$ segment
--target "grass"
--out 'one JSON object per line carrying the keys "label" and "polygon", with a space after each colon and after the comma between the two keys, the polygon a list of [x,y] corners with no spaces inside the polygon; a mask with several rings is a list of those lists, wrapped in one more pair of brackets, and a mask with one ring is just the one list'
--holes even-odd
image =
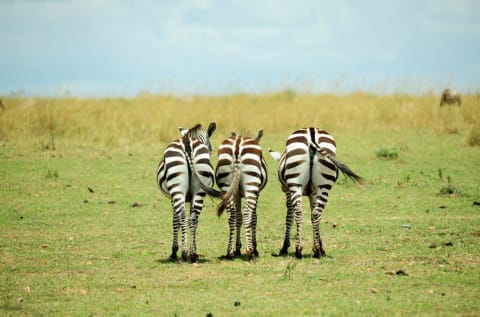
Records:
{"label": "grass", "polygon": [[[470,134],[480,121],[478,96],[465,96],[462,107],[439,108],[436,96],[373,96],[361,94],[308,96],[291,93],[260,96],[249,95],[181,98],[170,96],[140,96],[134,99],[2,99],[7,109],[0,113],[0,311],[5,316],[30,315],[108,315],[214,316],[343,315],[420,315],[424,316],[477,315],[480,296],[480,208],[472,203],[480,200],[480,146],[469,144]],[[367,180],[361,188],[341,177],[332,191],[320,226],[327,256],[318,260],[311,257],[312,235],[309,212],[304,212],[304,260],[269,256],[281,248],[284,233],[285,201],[276,176],[277,163],[267,156],[270,179],[260,197],[258,209],[258,246],[261,258],[250,264],[245,258],[228,261],[218,259],[226,252],[228,232],[226,217],[216,218],[215,201],[208,199],[200,220],[197,244],[201,256],[199,265],[168,262],[171,245],[171,207],[155,186],[155,169],[167,142],[178,135],[177,126],[187,127],[199,122],[206,126],[213,119],[219,125],[212,141],[215,146],[233,130],[239,131],[265,129],[262,146],[282,150],[287,135],[296,128],[311,125],[327,129],[337,140],[339,158]],[[395,160],[377,159],[378,150],[383,148],[399,154]]]}

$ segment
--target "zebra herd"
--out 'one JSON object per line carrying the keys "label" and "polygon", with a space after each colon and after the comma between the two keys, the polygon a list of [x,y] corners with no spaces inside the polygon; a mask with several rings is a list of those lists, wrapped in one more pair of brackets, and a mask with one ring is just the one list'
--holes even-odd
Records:
{"label": "zebra herd", "polygon": [[[220,144],[218,151],[218,163],[214,172],[210,159],[211,148],[210,139],[217,126],[213,121],[205,132],[199,124],[189,130],[180,128],[181,137],[168,145],[157,169],[157,183],[164,195],[171,200],[173,211],[173,238],[171,260],[177,260],[178,242],[178,232],[182,233],[182,247],[181,256],[184,261],[188,259],[187,234],[190,229],[191,240],[189,252],[191,263],[197,262],[196,235],[198,220],[206,195],[219,198],[220,202],[217,207],[218,217],[226,210],[228,215],[229,237],[226,258],[230,259],[241,255],[241,228],[244,224],[247,255],[251,261],[258,257],[256,234],[257,219],[256,208],[259,197],[268,180],[267,166],[259,143],[263,135],[263,130],[259,131],[256,137],[242,136],[234,132]],[[271,156],[279,161],[278,176],[282,189],[286,196],[287,212],[285,238],[279,255],[287,255],[290,244],[290,231],[294,218],[297,226],[295,252],[297,258],[302,258],[302,245],[301,232],[303,220],[302,195],[310,198],[311,218],[313,229],[313,257],[319,257],[325,255],[320,236],[319,224],[323,210],[327,203],[329,192],[337,180],[340,171],[353,180],[360,183],[363,179],[336,158],[336,144],[334,138],[325,131],[315,128],[304,128],[294,132],[288,137],[285,150],[281,154],[269,149]],[[185,205],[190,202],[190,215],[187,220]],[[215,181],[220,191],[213,188]],[[241,204],[244,197],[244,206],[242,211]]]}

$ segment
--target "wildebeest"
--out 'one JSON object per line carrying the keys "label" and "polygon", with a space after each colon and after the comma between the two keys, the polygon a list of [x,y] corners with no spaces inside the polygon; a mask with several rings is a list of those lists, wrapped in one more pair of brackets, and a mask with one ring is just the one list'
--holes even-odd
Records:
{"label": "wildebeest", "polygon": [[443,91],[441,98],[440,106],[446,105],[455,104],[461,105],[461,99],[460,94],[456,91],[448,88]]}

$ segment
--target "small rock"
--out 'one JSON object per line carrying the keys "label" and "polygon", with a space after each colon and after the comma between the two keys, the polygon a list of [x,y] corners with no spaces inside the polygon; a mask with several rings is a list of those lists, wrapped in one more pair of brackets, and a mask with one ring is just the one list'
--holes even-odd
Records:
{"label": "small rock", "polygon": [[473,205],[480,206],[480,201],[475,201],[474,200]]}
{"label": "small rock", "polygon": [[370,291],[374,294],[376,294],[380,292],[375,288],[371,288]]}
{"label": "small rock", "polygon": [[241,305],[240,301],[235,301],[234,306],[237,307]]}
{"label": "small rock", "polygon": [[444,209],[448,208],[444,205],[442,205],[437,208]]}
{"label": "small rock", "polygon": [[110,204],[116,204],[116,201],[112,200],[111,200],[106,203]]}
{"label": "small rock", "polygon": [[337,228],[338,224],[337,226],[337,223],[333,223],[332,226],[333,228]]}
{"label": "small rock", "polygon": [[431,245],[430,243],[428,247],[431,248],[436,248],[437,247],[435,243],[431,243]]}
{"label": "small rock", "polygon": [[92,193],[94,193],[94,189],[90,188],[92,187],[87,187],[89,192]]}
{"label": "small rock", "polygon": [[445,246],[453,246],[453,243],[451,242],[446,242],[442,244]]}
{"label": "small rock", "polygon": [[129,206],[133,207],[131,208],[135,208],[143,206],[137,202],[135,202]]}
{"label": "small rock", "polygon": [[411,229],[412,228],[411,224],[403,224],[402,227],[407,229]]}

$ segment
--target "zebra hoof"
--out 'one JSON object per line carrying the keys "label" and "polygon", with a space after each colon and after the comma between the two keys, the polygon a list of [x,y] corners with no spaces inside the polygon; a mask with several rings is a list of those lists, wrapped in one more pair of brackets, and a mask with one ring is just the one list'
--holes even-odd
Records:
{"label": "zebra hoof", "polygon": [[249,262],[253,262],[251,263],[255,262],[256,258],[255,254],[253,253],[255,252],[251,252],[249,256]]}
{"label": "zebra hoof", "polygon": [[232,254],[226,254],[228,255],[221,256],[220,259],[223,260],[234,260],[235,256]]}
{"label": "zebra hoof", "polygon": [[259,257],[259,253],[258,253],[257,249],[255,249],[253,250],[253,254],[255,257]]}
{"label": "zebra hoof", "polygon": [[194,264],[192,263],[197,263],[199,258],[198,254],[195,253],[191,255],[191,263]]}
{"label": "zebra hoof", "polygon": [[240,257],[241,255],[241,250],[239,249],[237,249],[234,254],[235,257]]}
{"label": "zebra hoof", "polygon": [[184,262],[187,261],[187,257],[188,259],[187,254],[186,252],[182,252],[182,259]]}
{"label": "zebra hoof", "polygon": [[288,256],[288,248],[282,248],[279,253],[279,256]]}
{"label": "zebra hoof", "polygon": [[302,250],[303,249],[299,248],[297,250],[296,248],[295,257],[298,259],[302,259]]}
{"label": "zebra hoof", "polygon": [[325,256],[326,256],[326,254],[324,250],[322,249],[324,248],[320,248],[318,249],[314,249],[313,252],[313,257],[315,258],[319,258]]}
{"label": "zebra hoof", "polygon": [[176,252],[174,252],[170,255],[169,260],[173,262],[177,260],[177,256]]}

